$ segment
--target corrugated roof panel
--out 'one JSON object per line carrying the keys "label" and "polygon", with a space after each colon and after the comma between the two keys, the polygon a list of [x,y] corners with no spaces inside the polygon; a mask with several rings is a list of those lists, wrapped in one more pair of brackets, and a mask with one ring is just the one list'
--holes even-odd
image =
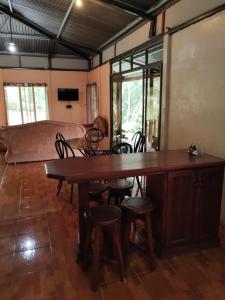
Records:
{"label": "corrugated roof panel", "polygon": [[94,1],[86,1],[81,8],[74,7],[68,22],[65,27],[62,36],[64,39],[78,43],[82,46],[92,47],[97,49],[99,46],[113,35],[120,31],[121,29],[137,18],[113,6],[107,5],[106,4]]}
{"label": "corrugated roof panel", "polygon": [[37,1],[27,0],[13,0],[13,8],[20,13],[25,17],[45,29],[55,34],[57,34],[60,27],[62,21],[70,4],[70,0],[65,0],[61,1],[57,0],[41,0]]}

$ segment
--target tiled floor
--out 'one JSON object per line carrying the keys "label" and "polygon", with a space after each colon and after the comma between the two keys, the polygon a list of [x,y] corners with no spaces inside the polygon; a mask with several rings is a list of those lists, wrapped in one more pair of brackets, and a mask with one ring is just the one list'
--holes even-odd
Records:
{"label": "tiled floor", "polygon": [[32,163],[6,166],[0,159],[0,296],[0,300],[17,300],[21,299],[30,300],[35,299],[84,300],[99,299],[115,300],[190,299],[225,299],[225,245],[224,230],[221,235],[222,247],[161,260],[157,259],[157,268],[155,272],[149,272],[146,257],[136,252],[130,257],[128,273],[128,280],[125,284],[119,281],[116,264],[104,265],[101,271],[101,283],[99,291],[94,293],[90,290],[88,273],[84,273],[74,259],[74,252],[76,236],[76,208],[70,206],[67,201],[69,197],[69,189],[64,188],[60,198],[55,197],[57,182],[46,178],[43,163]]}

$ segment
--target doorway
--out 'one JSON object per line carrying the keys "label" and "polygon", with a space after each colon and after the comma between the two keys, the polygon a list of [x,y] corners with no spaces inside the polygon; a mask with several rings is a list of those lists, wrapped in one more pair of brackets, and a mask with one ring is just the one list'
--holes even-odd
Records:
{"label": "doorway", "polygon": [[161,85],[162,63],[157,63],[135,70],[112,76],[112,104],[111,108],[112,128],[111,135],[112,133],[112,142],[113,144],[121,142],[125,142],[132,143],[132,138],[136,131],[140,131],[146,135],[147,144],[146,147],[147,151],[158,151],[160,148],[160,123],[161,101]]}

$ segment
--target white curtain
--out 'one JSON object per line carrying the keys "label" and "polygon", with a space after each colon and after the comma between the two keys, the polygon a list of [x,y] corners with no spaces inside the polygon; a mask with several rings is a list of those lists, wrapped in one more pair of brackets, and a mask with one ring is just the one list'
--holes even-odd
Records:
{"label": "white curtain", "polygon": [[99,100],[98,89],[98,85],[95,83],[91,84],[88,84],[87,87],[87,99],[86,103],[87,111],[87,123],[92,123],[99,113]]}

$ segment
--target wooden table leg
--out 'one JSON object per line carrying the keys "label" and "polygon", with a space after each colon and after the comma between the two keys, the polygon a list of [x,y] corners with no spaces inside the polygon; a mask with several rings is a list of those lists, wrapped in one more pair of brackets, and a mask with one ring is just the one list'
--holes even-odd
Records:
{"label": "wooden table leg", "polygon": [[89,192],[88,194],[89,186],[89,182],[78,183],[78,238],[77,260],[78,262],[82,262],[84,258],[83,256],[84,252],[84,249],[86,234],[87,227],[86,222],[84,215],[89,206]]}

